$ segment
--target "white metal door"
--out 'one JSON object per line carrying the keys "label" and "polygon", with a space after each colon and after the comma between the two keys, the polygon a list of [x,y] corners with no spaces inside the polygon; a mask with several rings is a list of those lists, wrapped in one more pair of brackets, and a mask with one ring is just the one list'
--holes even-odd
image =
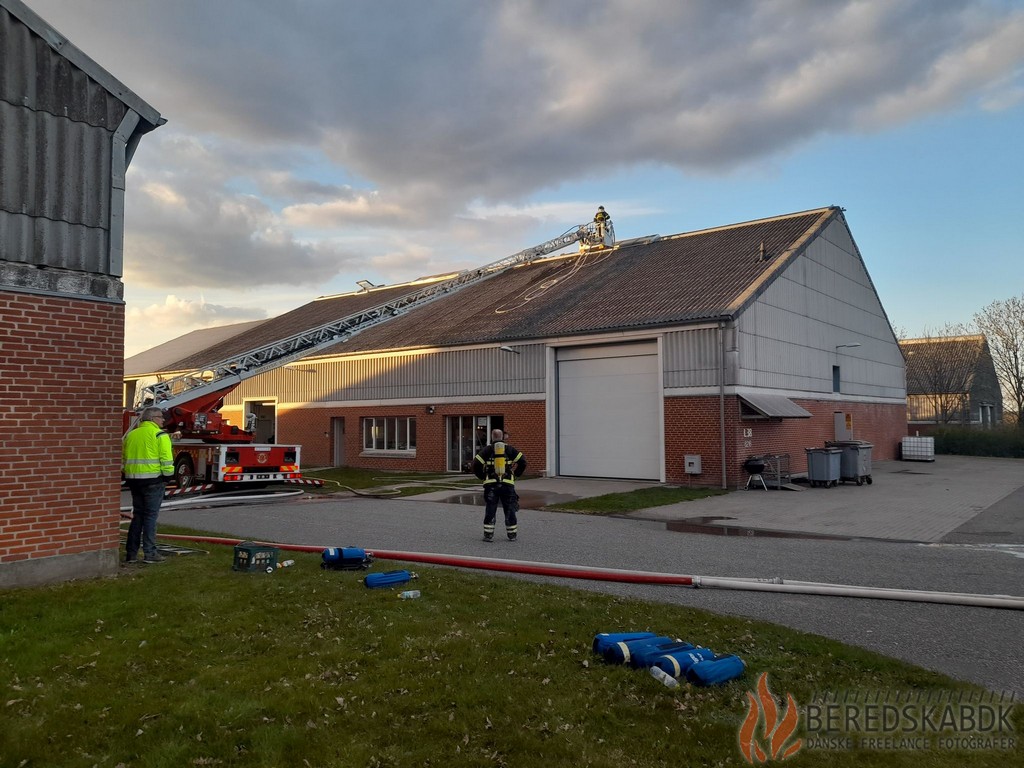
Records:
{"label": "white metal door", "polygon": [[557,354],[558,384],[558,471],[559,475],[659,480],[661,471],[661,394],[656,342],[618,346],[562,349]]}

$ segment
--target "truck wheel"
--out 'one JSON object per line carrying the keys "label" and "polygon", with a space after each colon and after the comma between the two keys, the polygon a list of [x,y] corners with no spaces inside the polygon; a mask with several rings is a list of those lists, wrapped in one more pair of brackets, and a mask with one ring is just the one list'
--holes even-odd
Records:
{"label": "truck wheel", "polygon": [[175,481],[178,488],[185,488],[191,486],[195,480],[194,475],[195,471],[192,459],[188,454],[182,454],[175,459],[174,470]]}

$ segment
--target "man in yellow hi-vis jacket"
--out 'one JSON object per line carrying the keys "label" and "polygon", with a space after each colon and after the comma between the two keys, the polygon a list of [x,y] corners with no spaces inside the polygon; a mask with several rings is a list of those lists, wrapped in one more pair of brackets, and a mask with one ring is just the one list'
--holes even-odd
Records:
{"label": "man in yellow hi-vis jacket", "polygon": [[515,490],[515,479],[521,476],[526,468],[526,459],[520,451],[503,441],[503,430],[493,429],[491,435],[492,443],[484,448],[475,456],[473,464],[475,475],[484,482],[485,513],[484,524],[484,541],[491,542],[494,534],[497,506],[500,500],[504,514],[506,531],[509,540],[515,541],[518,533],[517,515],[519,498]]}
{"label": "man in yellow hi-vis jacket", "polygon": [[122,470],[132,495],[133,511],[127,535],[126,550],[126,563],[138,563],[138,553],[141,542],[145,563],[160,563],[163,559],[156,547],[157,520],[164,496],[165,484],[174,477],[173,455],[170,436],[163,430],[164,418],[163,411],[157,407],[148,407],[142,411],[140,424],[126,435],[123,443],[122,460]]}

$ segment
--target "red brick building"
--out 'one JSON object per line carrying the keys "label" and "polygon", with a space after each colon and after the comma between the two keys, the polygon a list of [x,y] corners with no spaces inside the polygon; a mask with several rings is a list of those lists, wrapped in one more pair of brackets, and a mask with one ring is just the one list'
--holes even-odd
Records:
{"label": "red brick building", "polygon": [[[840,208],[830,207],[678,235],[637,238],[604,249],[540,258],[500,272],[368,329],[300,361],[248,378],[228,397],[222,412],[238,425],[255,416],[257,440],[302,443],[304,467],[342,465],[395,470],[460,471],[493,427],[502,427],[529,459],[531,472],[553,475],[642,479],[705,486],[739,487],[748,479],[742,465],[750,455],[788,455],[793,473],[806,469],[805,448],[852,437],[873,443],[875,459],[893,459],[906,428],[904,358]],[[129,388],[176,374],[195,374],[265,345],[395,300],[440,276],[402,285],[377,287],[319,299],[286,314],[222,338],[154,371],[128,362]],[[159,360],[159,349],[144,354]]]}
{"label": "red brick building", "polygon": [[117,566],[119,539],[119,478],[124,307],[121,281],[125,172],[141,136],[164,122],[158,114],[18,0],[0,0],[0,134],[5,162],[0,165],[0,367],[0,467],[0,588],[114,573]]}

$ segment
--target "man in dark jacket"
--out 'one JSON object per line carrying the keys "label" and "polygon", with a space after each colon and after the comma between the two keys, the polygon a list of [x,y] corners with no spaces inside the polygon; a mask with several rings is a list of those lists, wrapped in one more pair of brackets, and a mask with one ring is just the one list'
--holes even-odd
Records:
{"label": "man in dark jacket", "polygon": [[516,541],[518,530],[517,515],[519,500],[515,490],[515,479],[521,476],[525,470],[527,463],[522,453],[512,446],[504,442],[502,429],[493,429],[491,435],[492,443],[484,448],[475,456],[473,464],[474,474],[483,481],[485,505],[484,532],[484,541],[489,542],[493,541],[497,506],[500,500],[504,514],[506,531],[509,540]]}

